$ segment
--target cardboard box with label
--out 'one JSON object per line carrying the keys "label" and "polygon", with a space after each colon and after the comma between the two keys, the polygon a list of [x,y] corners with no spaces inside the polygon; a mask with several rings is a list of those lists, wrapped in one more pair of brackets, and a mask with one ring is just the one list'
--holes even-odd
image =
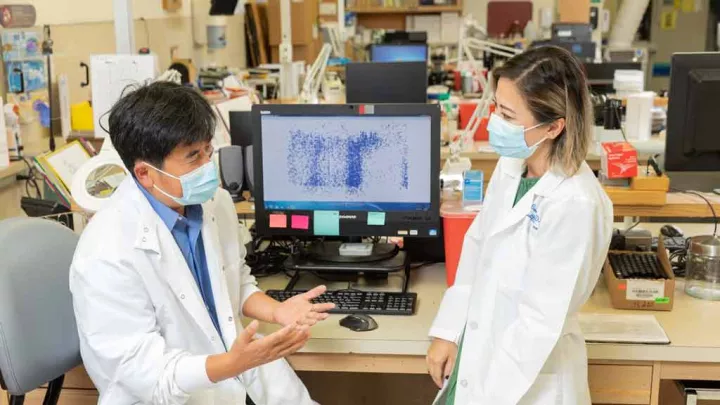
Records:
{"label": "cardboard box with label", "polygon": [[602,154],[601,165],[602,173],[609,179],[632,178],[638,176],[638,166],[637,151],[630,143],[624,142],[606,142],[602,144]]}
{"label": "cardboard box with label", "polygon": [[617,309],[671,311],[674,303],[675,279],[665,248],[662,235],[658,241],[658,253],[650,252],[645,253],[637,252],[614,252],[618,253],[626,253],[656,255],[664,272],[669,277],[665,279],[618,279],[610,264],[609,260],[606,260],[603,270],[606,283],[610,294],[612,306]]}

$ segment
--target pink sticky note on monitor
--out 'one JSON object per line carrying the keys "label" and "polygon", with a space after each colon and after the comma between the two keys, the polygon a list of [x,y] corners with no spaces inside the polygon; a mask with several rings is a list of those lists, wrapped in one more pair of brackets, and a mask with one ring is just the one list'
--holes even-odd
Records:
{"label": "pink sticky note on monitor", "polygon": [[269,227],[272,228],[287,228],[287,218],[285,214],[270,214],[269,217]]}
{"label": "pink sticky note on monitor", "polygon": [[303,215],[292,215],[291,220],[291,228],[293,229],[304,230],[308,230],[309,228],[309,216]]}

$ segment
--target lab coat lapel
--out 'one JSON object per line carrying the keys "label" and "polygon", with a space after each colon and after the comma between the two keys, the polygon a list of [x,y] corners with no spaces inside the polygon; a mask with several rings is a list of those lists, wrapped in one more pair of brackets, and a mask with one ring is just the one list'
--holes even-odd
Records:
{"label": "lab coat lapel", "polygon": [[497,221],[491,232],[491,236],[501,232],[513,226],[524,219],[530,213],[537,196],[545,196],[557,187],[564,178],[564,176],[551,170],[541,177],[537,184],[522,197],[513,208],[513,205],[520,181],[525,168],[524,161],[516,159],[509,159],[503,162],[503,188],[502,207],[504,214],[501,220]]}
{"label": "lab coat lapel", "polygon": [[214,212],[214,206],[215,198],[203,205],[203,223],[202,232],[208,268],[218,319],[224,342],[228,350],[237,337],[237,331],[226,278],[223,269],[224,265],[221,261],[221,244],[219,238],[219,231]]}
{"label": "lab coat lapel", "polygon": [[187,311],[210,340],[217,335],[215,328],[208,314],[196,282],[175,240],[170,231],[161,221],[144,196],[133,182],[134,190],[128,190],[132,195],[133,203],[137,206],[140,213],[140,219],[135,248],[154,254],[150,255],[151,262],[155,264],[155,269],[166,281],[176,298],[178,303]]}

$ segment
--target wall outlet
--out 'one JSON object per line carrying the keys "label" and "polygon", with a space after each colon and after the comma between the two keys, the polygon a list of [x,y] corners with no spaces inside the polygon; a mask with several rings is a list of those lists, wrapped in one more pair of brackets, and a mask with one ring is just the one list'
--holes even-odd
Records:
{"label": "wall outlet", "polygon": [[162,6],[165,11],[172,12],[180,10],[182,8],[183,0],[162,0]]}

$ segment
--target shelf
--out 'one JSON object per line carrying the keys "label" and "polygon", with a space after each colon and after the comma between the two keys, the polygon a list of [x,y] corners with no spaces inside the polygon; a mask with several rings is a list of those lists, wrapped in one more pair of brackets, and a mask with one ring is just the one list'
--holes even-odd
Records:
{"label": "shelf", "polygon": [[11,162],[9,166],[4,168],[0,168],[0,179],[11,177],[16,175],[22,172],[28,168],[25,163],[21,161],[17,161],[15,162]]}
{"label": "shelf", "polygon": [[350,7],[345,11],[359,14],[424,14],[431,13],[454,12],[462,13],[462,5],[446,5],[444,6],[427,6],[405,7],[400,8],[392,7]]}

